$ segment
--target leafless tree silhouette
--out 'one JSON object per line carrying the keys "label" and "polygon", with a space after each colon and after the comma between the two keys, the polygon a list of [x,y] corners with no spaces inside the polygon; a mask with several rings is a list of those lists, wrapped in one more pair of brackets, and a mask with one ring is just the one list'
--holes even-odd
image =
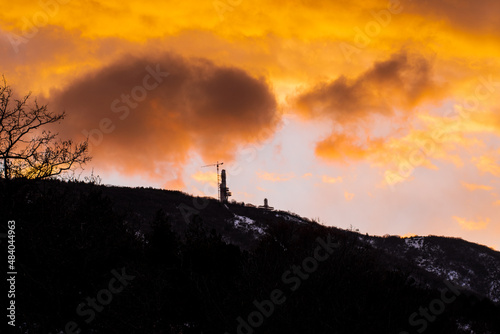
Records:
{"label": "leafless tree silhouette", "polygon": [[60,174],[76,165],[87,163],[91,158],[88,154],[88,141],[73,145],[71,140],[64,141],[56,139],[59,135],[42,129],[46,125],[59,122],[64,119],[65,113],[58,114],[49,112],[46,105],[39,105],[36,100],[32,106],[28,105],[31,93],[18,100],[14,98],[12,89],[7,83],[3,76],[0,85],[0,161],[1,165],[0,178],[9,179],[17,178],[36,179],[41,179]]}

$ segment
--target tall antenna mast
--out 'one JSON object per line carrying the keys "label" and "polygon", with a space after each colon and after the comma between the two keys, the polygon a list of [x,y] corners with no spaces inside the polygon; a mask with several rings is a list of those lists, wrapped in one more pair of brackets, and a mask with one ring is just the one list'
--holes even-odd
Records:
{"label": "tall antenna mast", "polygon": [[217,168],[217,182],[218,196],[218,200],[221,201],[220,186],[219,166],[224,164],[222,163],[224,162],[220,162],[219,164],[218,160],[216,164],[213,164],[202,166],[202,168],[205,167],[209,167],[216,166]]}

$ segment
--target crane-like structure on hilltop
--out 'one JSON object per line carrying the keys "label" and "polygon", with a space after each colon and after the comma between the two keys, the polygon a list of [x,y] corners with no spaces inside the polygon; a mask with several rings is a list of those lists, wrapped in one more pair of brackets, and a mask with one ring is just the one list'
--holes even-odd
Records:
{"label": "crane-like structure on hilltop", "polygon": [[224,162],[220,162],[216,161],[218,162],[214,164],[211,164],[207,165],[201,167],[211,167],[216,166],[217,168],[217,182],[218,196],[218,200],[221,201],[221,192],[220,187],[219,174],[219,166],[224,164],[222,163]]}

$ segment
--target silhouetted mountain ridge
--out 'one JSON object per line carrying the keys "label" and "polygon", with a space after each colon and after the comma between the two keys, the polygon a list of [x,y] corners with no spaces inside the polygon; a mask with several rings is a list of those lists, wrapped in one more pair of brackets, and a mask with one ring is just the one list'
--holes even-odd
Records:
{"label": "silhouetted mountain ridge", "polygon": [[[0,183],[4,208],[1,212],[3,220],[16,220],[18,267],[18,305],[19,333],[43,333],[70,332],[64,327],[72,322],[85,333],[393,333],[500,333],[498,294],[500,254],[489,248],[459,239],[432,236],[408,238],[370,236],[321,224],[289,212],[266,210],[237,203],[222,204],[215,200],[196,197],[177,191],[107,186],[77,182],[48,181]],[[78,313],[79,305],[92,309],[86,302],[100,293],[120,269],[134,279],[89,319]],[[271,307],[266,302],[277,296],[276,291],[282,292]]]}
{"label": "silhouetted mountain ridge", "polygon": [[[397,236],[367,236],[348,230],[337,229],[339,233],[344,233],[353,237],[358,235],[359,239],[368,246],[381,250],[404,261],[411,265],[424,270],[441,281],[445,279],[450,281],[481,296],[487,297],[496,303],[500,303],[500,253],[490,248],[458,238],[439,236],[418,236],[406,238],[401,238]],[[253,239],[261,238],[270,225],[283,222],[293,224],[308,224],[320,227],[317,222],[290,212],[278,211],[269,211],[256,207],[249,207],[242,203],[228,203],[226,208],[214,199],[192,197],[184,193],[167,191],[149,188],[136,188],[106,187],[104,193],[113,198],[119,207],[129,207],[135,198],[135,202],[144,203],[141,212],[146,222],[157,210],[162,209],[169,214],[173,221],[177,221],[181,232],[184,219],[178,205],[183,204],[196,209],[193,203],[205,200],[209,203],[206,208],[199,210],[199,214],[208,225],[222,235],[224,240],[237,245],[245,249],[249,249],[256,244]],[[244,238],[250,234],[253,238]]]}

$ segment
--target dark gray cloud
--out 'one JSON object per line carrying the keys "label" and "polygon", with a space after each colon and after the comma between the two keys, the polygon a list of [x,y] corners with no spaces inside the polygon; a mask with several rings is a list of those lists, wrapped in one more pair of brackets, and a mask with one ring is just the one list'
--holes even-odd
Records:
{"label": "dark gray cloud", "polygon": [[432,79],[431,64],[425,58],[401,52],[384,61],[375,63],[371,68],[353,80],[342,76],[330,82],[323,82],[297,96],[294,100],[295,104],[302,113],[311,117],[327,117],[341,123],[355,122],[365,118],[374,113],[390,116],[395,109],[409,109],[425,97],[436,94],[438,90]]}
{"label": "dark gray cloud", "polygon": [[430,19],[441,20],[445,20],[454,26],[464,30],[478,32],[489,32],[497,34],[500,30],[500,2],[496,0],[481,0],[477,1],[463,0],[419,0],[409,2],[404,6],[408,6],[410,12],[416,13]]}
{"label": "dark gray cloud", "polygon": [[386,118],[388,122],[402,121],[394,118],[396,109],[405,116],[401,119],[407,119],[412,112],[414,107],[425,100],[429,100],[441,96],[444,89],[434,82],[431,62],[421,56],[404,52],[400,52],[391,56],[388,60],[377,62],[369,69],[355,78],[349,78],[342,76],[329,82],[322,82],[311,88],[300,93],[291,100],[299,113],[307,118],[333,120],[334,128],[329,136],[317,144],[316,154],[333,160],[342,160],[346,157],[360,159],[364,157],[372,150],[379,149],[385,139],[377,138],[372,135],[374,129],[371,122],[375,116]]}
{"label": "dark gray cloud", "polygon": [[129,57],[75,81],[63,90],[52,91],[48,100],[50,109],[56,111],[66,110],[68,116],[59,132],[63,135],[81,139],[88,132],[95,163],[126,172],[148,174],[156,177],[153,166],[158,163],[168,162],[180,169],[190,153],[197,152],[208,161],[232,158],[239,145],[254,142],[272,133],[280,119],[274,94],[264,78],[255,78],[239,68],[218,66],[212,62],[204,59],[188,59],[167,53],[155,58],[139,58]]}

